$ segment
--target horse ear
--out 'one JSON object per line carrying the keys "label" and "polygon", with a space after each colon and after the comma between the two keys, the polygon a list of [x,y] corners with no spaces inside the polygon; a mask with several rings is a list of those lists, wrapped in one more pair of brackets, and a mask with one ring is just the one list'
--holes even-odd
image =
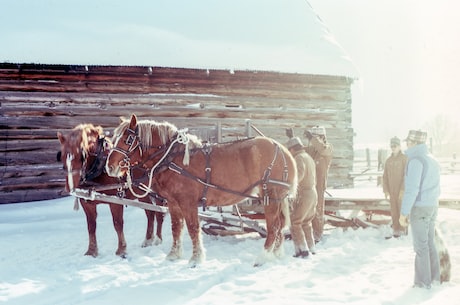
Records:
{"label": "horse ear", "polygon": [[136,128],[137,124],[137,118],[135,114],[132,114],[130,124],[130,129],[134,130]]}
{"label": "horse ear", "polygon": [[57,136],[61,144],[64,144],[66,142],[66,138],[65,137],[61,132],[57,132]]}

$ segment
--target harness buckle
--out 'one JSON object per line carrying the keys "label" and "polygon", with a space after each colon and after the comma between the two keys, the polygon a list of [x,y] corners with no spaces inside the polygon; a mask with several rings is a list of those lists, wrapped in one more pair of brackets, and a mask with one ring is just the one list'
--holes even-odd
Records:
{"label": "harness buckle", "polygon": [[206,197],[202,197],[200,201],[201,202],[203,213],[206,209],[207,205],[207,199]]}
{"label": "harness buckle", "polygon": [[268,195],[264,195],[263,198],[263,205],[269,205],[269,196]]}
{"label": "harness buckle", "polygon": [[125,196],[125,190],[121,187],[119,187],[117,191],[117,197],[120,198],[124,198]]}
{"label": "harness buckle", "polygon": [[286,168],[283,172],[283,181],[288,181],[288,169]]}

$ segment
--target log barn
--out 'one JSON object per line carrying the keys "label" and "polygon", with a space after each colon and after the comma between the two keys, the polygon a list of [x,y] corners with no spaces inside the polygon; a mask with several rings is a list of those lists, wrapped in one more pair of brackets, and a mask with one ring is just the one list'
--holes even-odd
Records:
{"label": "log barn", "polygon": [[[286,142],[285,128],[291,127],[300,138],[306,129],[316,125],[323,125],[334,148],[334,156],[329,178],[329,187],[351,186],[353,181],[349,174],[353,168],[352,85],[357,75],[342,67],[352,64],[345,62],[341,47],[324,38],[324,26],[311,7],[307,5],[304,14],[316,30],[314,37],[307,31],[303,37],[319,47],[307,48],[293,58],[289,52],[279,54],[284,65],[276,63],[259,48],[252,50],[255,54],[248,53],[250,60],[241,61],[241,55],[223,51],[215,55],[215,50],[208,44],[198,59],[195,52],[176,64],[167,60],[153,58],[138,62],[135,54],[126,53],[127,59],[110,61],[97,57],[84,60],[78,56],[69,64],[69,59],[33,57],[22,60],[13,57],[6,57],[0,53],[0,104],[0,204],[43,200],[65,196],[63,166],[55,160],[60,146],[56,135],[57,131],[66,132],[82,122],[100,125],[109,133],[119,124],[119,116],[129,117],[133,112],[141,118],[170,121],[180,127],[186,127],[203,138],[213,142],[223,142],[258,134],[251,126],[257,127],[264,135],[274,138],[282,143]],[[265,5],[271,8],[274,13],[277,6]],[[205,61],[211,57],[213,61]]]}

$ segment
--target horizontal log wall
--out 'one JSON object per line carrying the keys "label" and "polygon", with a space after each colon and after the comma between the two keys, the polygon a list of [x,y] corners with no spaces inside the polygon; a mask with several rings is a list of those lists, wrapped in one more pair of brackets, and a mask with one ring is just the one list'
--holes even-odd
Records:
{"label": "horizontal log wall", "polygon": [[306,128],[316,125],[326,126],[328,138],[334,147],[334,157],[329,179],[329,187],[352,185],[349,175],[353,165],[353,130],[351,124],[351,78],[270,72],[184,69],[174,68],[13,64],[3,63],[0,68],[0,203],[30,201],[54,198],[65,195],[63,190],[64,174],[56,159],[59,143],[56,136],[57,131],[66,132],[81,123],[91,123],[102,126],[109,133],[118,125],[120,116],[128,117],[132,112],[142,118],[169,121],[181,127],[215,130],[217,125],[222,128],[222,140],[227,141],[246,136],[246,121],[248,120],[267,136],[286,143],[285,128],[292,127],[297,135],[301,136]]}

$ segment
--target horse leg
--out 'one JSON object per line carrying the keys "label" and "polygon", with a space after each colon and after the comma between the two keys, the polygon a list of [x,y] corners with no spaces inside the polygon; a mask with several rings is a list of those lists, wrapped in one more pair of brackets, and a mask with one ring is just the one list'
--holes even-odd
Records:
{"label": "horse leg", "polygon": [[278,214],[278,218],[279,228],[275,233],[274,249],[273,250],[275,256],[279,258],[283,256],[284,254],[284,248],[282,247],[284,242],[285,238],[284,239],[283,229],[285,225],[285,219],[283,215],[279,213]]}
{"label": "horse leg", "polygon": [[[284,249],[282,246],[285,239],[283,231],[284,228],[290,226],[290,204],[289,200],[286,196],[279,204],[278,209],[276,213],[278,219],[279,227],[276,237],[275,241],[274,252],[277,257],[282,257],[284,254]],[[276,193],[276,199],[283,196]]]}
{"label": "horse leg", "polygon": [[193,250],[192,252],[192,256],[189,261],[190,266],[194,267],[198,264],[204,262],[205,258],[205,253],[202,242],[201,230],[199,224],[198,214],[196,208],[190,211],[186,216],[186,221],[188,232],[192,242],[192,246]]}
{"label": "horse leg", "polygon": [[155,245],[158,245],[162,243],[162,229],[164,218],[164,213],[160,212],[155,212],[155,216],[157,225],[156,230],[156,236],[154,242]]}
{"label": "horse leg", "polygon": [[98,249],[96,237],[96,225],[97,211],[95,202],[88,202],[84,200],[79,199],[85,213],[87,222],[87,226],[89,241],[88,248],[85,255],[96,257],[98,256]]}
{"label": "horse leg", "polygon": [[113,222],[114,227],[118,237],[118,247],[116,253],[116,255],[123,257],[126,256],[126,241],[124,235],[123,228],[124,224],[123,217],[123,209],[124,209],[123,205],[115,204],[109,204],[112,216]]}
{"label": "horse leg", "polygon": [[143,243],[142,242],[142,247],[145,247],[152,246],[153,242],[153,228],[154,224],[155,212],[154,212],[150,210],[145,210],[145,212],[147,219],[147,225],[145,239]]}
{"label": "horse leg", "polygon": [[267,236],[264,245],[264,249],[262,253],[258,256],[253,266],[260,266],[273,257],[273,255],[281,255],[282,251],[281,247],[283,243],[284,239],[281,231],[284,225],[284,217],[281,216],[280,209],[280,204],[275,202],[271,201],[273,202],[265,206],[264,210],[266,221],[267,232]]}
{"label": "horse leg", "polygon": [[182,232],[184,224],[184,219],[182,213],[177,204],[173,204],[170,200],[169,206],[168,204],[171,219],[172,235],[173,239],[173,243],[170,251],[166,258],[166,259],[171,261],[176,260],[182,257],[183,253],[182,244]]}

